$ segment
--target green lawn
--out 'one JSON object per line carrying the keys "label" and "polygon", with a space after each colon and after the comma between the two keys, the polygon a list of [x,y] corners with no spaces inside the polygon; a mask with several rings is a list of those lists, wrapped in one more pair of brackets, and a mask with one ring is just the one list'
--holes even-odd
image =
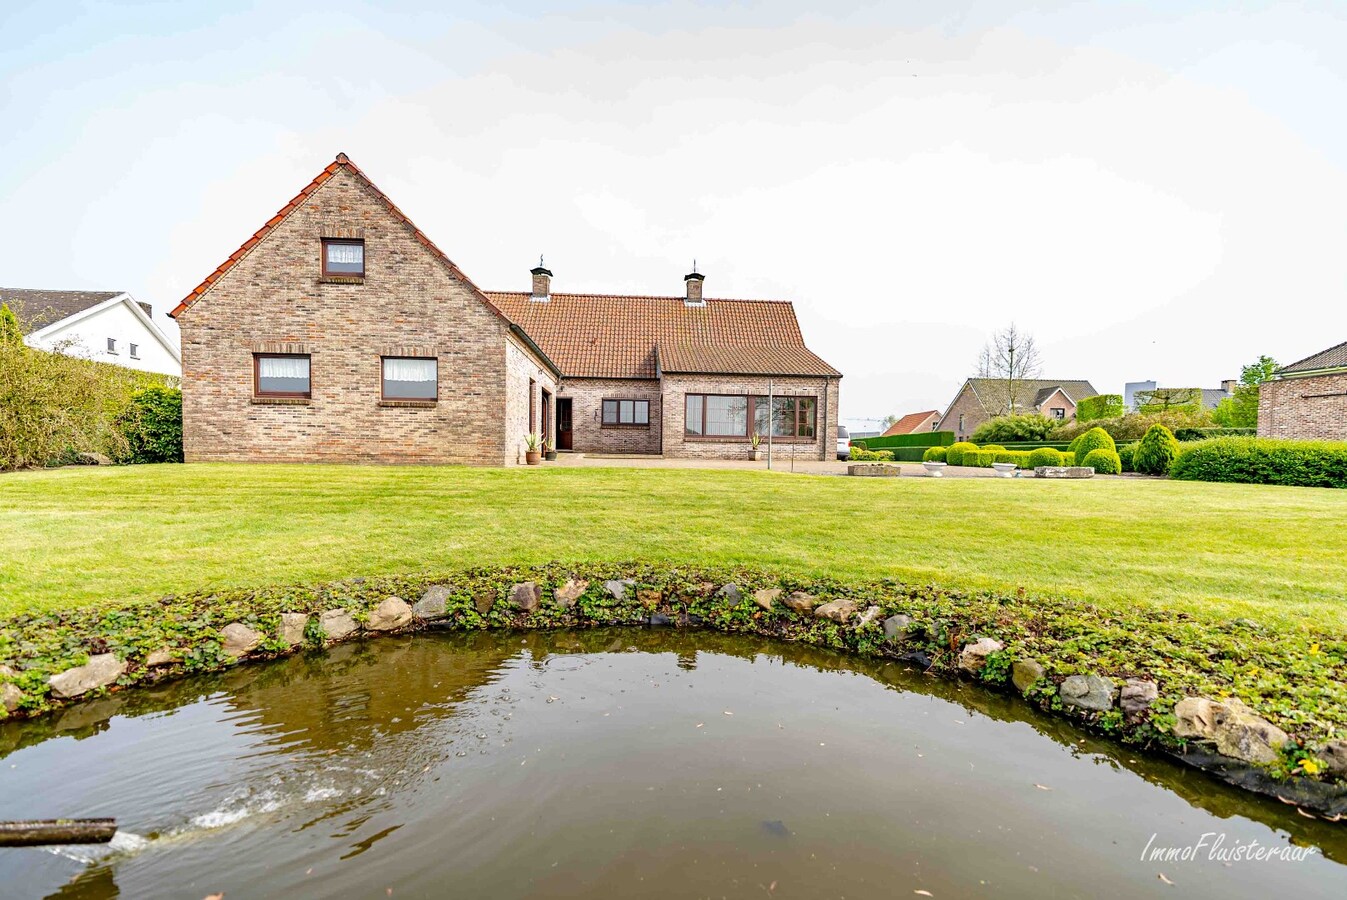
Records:
{"label": "green lawn", "polygon": [[1347,491],[1138,480],[858,479],[734,471],[552,468],[506,469],[197,465],[79,468],[0,475],[0,615],[227,587],[243,587],[483,565],[632,560],[710,565],[751,564],[790,574],[867,578],[891,576],[954,587],[1008,588],[1123,605],[1155,603],[1214,621],[1245,615],[1281,627],[1311,626],[1347,632]]}

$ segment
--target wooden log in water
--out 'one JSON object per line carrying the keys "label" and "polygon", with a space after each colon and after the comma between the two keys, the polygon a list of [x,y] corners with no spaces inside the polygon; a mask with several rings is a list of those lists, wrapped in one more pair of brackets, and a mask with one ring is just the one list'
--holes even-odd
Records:
{"label": "wooden log in water", "polygon": [[112,818],[93,818],[89,819],[73,819],[0,821],[0,847],[106,843],[111,840],[116,831],[116,821]]}

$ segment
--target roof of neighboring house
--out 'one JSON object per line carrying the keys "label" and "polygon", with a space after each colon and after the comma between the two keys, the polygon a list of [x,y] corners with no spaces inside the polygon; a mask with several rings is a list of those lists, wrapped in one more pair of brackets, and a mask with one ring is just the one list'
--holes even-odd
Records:
{"label": "roof of neighboring house", "polygon": [[1329,369],[1347,368],[1347,341],[1280,368],[1276,374],[1292,374]]}
{"label": "roof of neighboring house", "polygon": [[[1024,379],[1017,382],[1016,406],[1036,408],[1050,397],[1056,390],[1061,389],[1074,404],[1086,397],[1098,395],[1095,389],[1087,380]],[[968,383],[976,393],[981,389],[985,392],[994,390],[1005,384],[1005,379],[987,378],[969,378]]]}
{"label": "roof of neighboring house", "polygon": [[1223,389],[1201,389],[1203,407],[1207,409],[1214,409],[1224,400],[1231,396],[1228,392]]}
{"label": "roof of neighboring house", "polygon": [[123,291],[80,291],[0,288],[0,303],[8,304],[19,317],[21,328],[24,334],[29,334],[111,299],[123,295]]}
{"label": "roof of neighboring house", "polygon": [[912,434],[932,417],[939,417],[940,413],[937,409],[905,415],[883,432],[882,437]]}
{"label": "roof of neighboring house", "polygon": [[675,373],[827,376],[840,377],[840,373],[806,347],[791,302],[708,298],[703,305],[689,306],[683,297],[552,293],[546,302],[531,300],[529,292],[487,292],[489,299],[539,344],[567,377],[621,378],[655,378],[661,373]]}

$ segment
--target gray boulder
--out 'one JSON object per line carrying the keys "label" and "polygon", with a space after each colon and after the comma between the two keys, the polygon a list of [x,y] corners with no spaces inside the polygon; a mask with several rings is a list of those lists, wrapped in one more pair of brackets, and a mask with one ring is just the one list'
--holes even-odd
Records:
{"label": "gray boulder", "polygon": [[0,705],[8,712],[12,712],[18,708],[19,704],[23,698],[23,694],[17,686],[11,683],[0,684]]}
{"label": "gray boulder", "polygon": [[976,675],[986,666],[987,658],[990,654],[1004,649],[1004,644],[992,638],[981,638],[976,642],[966,645],[960,653],[958,664],[960,669],[964,672]]}
{"label": "gray boulder", "polygon": [[1015,661],[1012,666],[1011,676],[1012,682],[1016,689],[1022,693],[1026,693],[1030,688],[1045,677],[1046,673],[1044,667],[1034,659],[1024,658]]}
{"label": "gray boulder", "polygon": [[486,589],[480,591],[474,595],[474,606],[479,615],[487,615],[494,606],[497,599],[497,595],[495,591],[490,589]]}
{"label": "gray boulder", "polygon": [[221,630],[222,642],[222,650],[224,654],[236,659],[243,656],[257,647],[265,637],[262,633],[239,622],[231,622]]}
{"label": "gray boulder", "polygon": [[366,624],[366,630],[383,632],[396,630],[406,626],[412,621],[413,616],[411,607],[399,597],[391,596],[386,598],[369,614]]}
{"label": "gray boulder", "polygon": [[290,646],[295,646],[305,641],[305,632],[310,618],[307,614],[294,612],[286,612],[281,614],[280,621],[280,638]]}
{"label": "gray boulder", "polygon": [[1158,697],[1158,687],[1155,682],[1143,679],[1129,678],[1125,682],[1121,690],[1120,705],[1124,713],[1131,718],[1137,718],[1145,714]]}
{"label": "gray boulder", "polygon": [[1118,690],[1112,681],[1093,674],[1068,676],[1058,688],[1062,701],[1067,706],[1090,711],[1106,711],[1113,707]]}
{"label": "gray boulder", "polygon": [[426,590],[421,597],[412,607],[413,614],[423,620],[434,620],[445,616],[448,601],[451,595],[450,587],[443,585],[433,585]]}
{"label": "gray boulder", "polygon": [[73,698],[115,682],[126,670],[126,663],[119,661],[113,653],[104,653],[92,657],[85,665],[72,668],[51,677],[49,681],[53,696],[63,699]]}
{"label": "gray boulder", "polygon": [[357,630],[357,624],[349,612],[341,607],[325,611],[319,616],[319,623],[327,640],[332,641],[338,641],[350,636]]}
{"label": "gray boulder", "polygon": [[568,608],[573,606],[588,588],[590,583],[588,580],[571,578],[555,591],[554,597],[559,605]]}
{"label": "gray boulder", "polygon": [[143,665],[148,668],[156,668],[171,664],[175,661],[170,647],[161,647],[151,652],[145,659]]}
{"label": "gray boulder", "polygon": [[1252,763],[1265,764],[1275,762],[1279,756],[1278,749],[1290,739],[1283,730],[1260,717],[1238,699],[1233,698],[1213,706],[1215,717],[1214,726],[1216,749],[1221,754]]}
{"label": "gray boulder", "polygon": [[509,603],[517,609],[526,612],[530,612],[538,608],[541,601],[541,590],[537,583],[531,581],[514,584],[510,589],[507,596]]}
{"label": "gray boulder", "polygon": [[630,579],[624,579],[620,580],[611,580],[605,581],[604,586],[605,590],[611,598],[620,602],[626,600],[631,589],[634,588],[635,582]]}
{"label": "gray boulder", "polygon": [[913,621],[912,617],[905,614],[896,614],[885,619],[883,626],[886,639],[893,642],[905,640],[911,635]]}
{"label": "gray boulder", "polygon": [[722,586],[714,595],[715,598],[726,600],[732,605],[737,605],[743,598],[743,594],[740,588],[735,583],[729,583]]}
{"label": "gray boulder", "polygon": [[818,617],[828,619],[837,623],[846,624],[855,615],[859,608],[859,604],[856,600],[840,599],[823,604],[814,610],[814,614]]}
{"label": "gray boulder", "polygon": [[1327,771],[1334,776],[1341,778],[1347,778],[1347,740],[1335,740],[1329,742],[1319,749],[1317,755],[1325,764]]}
{"label": "gray boulder", "polygon": [[1213,708],[1216,704],[1209,699],[1196,697],[1187,697],[1177,703],[1174,710],[1175,720],[1173,731],[1176,736],[1188,739],[1213,739],[1215,730],[1215,712]]}
{"label": "gray boulder", "polygon": [[812,611],[814,607],[820,603],[820,599],[812,595],[802,591],[794,591],[786,596],[783,601],[786,606],[790,609],[797,612],[807,612]]}
{"label": "gray boulder", "polygon": [[756,590],[753,597],[755,603],[764,610],[770,611],[775,601],[782,595],[783,591],[778,588]]}
{"label": "gray boulder", "polygon": [[867,608],[859,617],[856,623],[856,628],[864,627],[869,625],[878,619],[881,614],[881,610],[879,606],[872,605]]}

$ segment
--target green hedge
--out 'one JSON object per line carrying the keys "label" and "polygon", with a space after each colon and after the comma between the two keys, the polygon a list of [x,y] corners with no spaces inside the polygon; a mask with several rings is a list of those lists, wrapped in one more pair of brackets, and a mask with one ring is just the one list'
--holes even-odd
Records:
{"label": "green hedge", "polygon": [[1082,465],[1094,469],[1096,473],[1117,475],[1121,473],[1121,463],[1119,455],[1116,451],[1104,448],[1096,448],[1088,452],[1084,457]]}
{"label": "green hedge", "polygon": [[1262,438],[1225,437],[1183,445],[1179,456],[1170,469],[1171,477],[1183,480],[1344,488],[1347,484],[1347,443],[1339,442],[1283,440]]}
{"label": "green hedge", "polygon": [[871,450],[862,445],[852,444],[849,449],[849,459],[852,461],[876,461],[885,462],[894,460],[894,455],[893,451],[885,450]]}
{"label": "green hedge", "polygon": [[1066,441],[1059,442],[1007,442],[1000,445],[1010,450],[1019,450],[1030,451],[1041,448],[1050,448],[1062,451],[1069,449],[1071,443]]}
{"label": "green hedge", "polygon": [[1231,437],[1235,436],[1252,437],[1256,436],[1256,428],[1191,427],[1181,427],[1173,429],[1174,437],[1181,442],[1192,442],[1220,437]]}
{"label": "green hedge", "polygon": [[955,433],[947,431],[935,431],[904,435],[898,435],[883,437],[870,437],[853,440],[852,444],[862,444],[868,449],[874,450],[907,447],[949,446],[955,442]]}
{"label": "green hedge", "polygon": [[132,395],[129,407],[120,417],[117,423],[126,440],[126,451],[116,461],[126,463],[163,463],[183,461],[182,396],[180,389],[161,386],[152,386],[137,391]]}
{"label": "green hedge", "polygon": [[1124,399],[1121,395],[1111,394],[1105,394],[1083,398],[1076,406],[1076,421],[1084,422],[1108,418],[1114,418],[1122,416],[1125,412]]}
{"label": "green hedge", "polygon": [[946,462],[947,449],[943,447],[932,447],[927,449],[923,452],[922,461]]}
{"label": "green hedge", "polygon": [[977,451],[977,445],[964,441],[966,442],[957,442],[947,448],[947,453],[946,460],[948,464],[957,466],[963,464],[963,457],[966,451]]}

